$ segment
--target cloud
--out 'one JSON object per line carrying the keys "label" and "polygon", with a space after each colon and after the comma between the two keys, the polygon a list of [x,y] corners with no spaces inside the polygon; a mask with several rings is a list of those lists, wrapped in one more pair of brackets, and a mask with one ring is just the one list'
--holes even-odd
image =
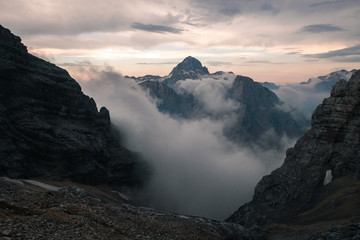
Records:
{"label": "cloud", "polygon": [[234,64],[232,62],[220,61],[207,61],[206,64],[208,66],[230,66]]}
{"label": "cloud", "polygon": [[321,103],[323,99],[329,96],[329,93],[320,93],[314,90],[313,86],[315,85],[316,81],[313,81],[311,85],[293,84],[289,84],[283,85],[278,89],[273,91],[279,98],[279,99],[285,103],[279,107],[281,110],[286,111],[291,113],[293,118],[300,122],[310,120],[313,112],[317,106]]}
{"label": "cloud", "polygon": [[303,27],[300,31],[302,32],[317,33],[330,32],[339,31],[343,31],[344,29],[340,27],[330,24],[316,24],[312,25],[308,25]]}
{"label": "cloud", "polygon": [[142,65],[176,65],[179,63],[177,62],[140,62],[135,64]]}
{"label": "cloud", "polygon": [[184,81],[178,81],[178,87],[185,90],[187,92],[193,94],[201,106],[203,111],[208,114],[218,116],[223,116],[234,113],[236,109],[240,107],[239,103],[227,98],[227,93],[229,89],[232,85],[236,75],[227,73],[222,75],[220,79],[208,78],[204,78],[200,80],[196,80],[188,79]]}
{"label": "cloud", "polygon": [[97,66],[93,64],[88,60],[84,60],[82,61],[74,62],[70,62],[58,63],[57,65],[61,66],[62,67],[80,67],[93,66],[91,67]]}
{"label": "cloud", "polygon": [[[111,120],[122,132],[123,140],[129,148],[142,154],[153,165],[154,175],[146,187],[135,195],[140,202],[149,206],[168,211],[214,218],[223,219],[227,217],[242,204],[250,200],[257,182],[264,174],[268,173],[283,161],[285,151],[263,151],[259,149],[254,151],[236,146],[226,140],[222,133],[223,128],[226,121],[204,118],[200,120],[179,121],[159,112],[154,104],[134,81],[124,78],[110,68],[104,69],[94,69],[90,69],[92,81],[81,81],[84,92],[95,98],[98,105],[104,105],[110,110]],[[199,96],[209,91],[209,95],[216,93],[221,96],[221,87],[214,86],[214,81],[208,80],[199,85],[191,87],[194,93],[199,90]],[[285,147],[293,143],[285,138],[278,140],[283,142]],[[224,100],[216,97],[219,104]],[[209,111],[213,108],[219,110],[214,106],[209,107]],[[226,80],[220,80],[223,86]],[[190,82],[185,83],[190,89]]]}
{"label": "cloud", "polygon": [[280,12],[280,8],[273,7],[275,6],[272,3],[266,2],[262,4],[260,9],[263,11],[273,12],[271,13],[276,14],[278,14]]}
{"label": "cloud", "polygon": [[183,30],[166,26],[161,25],[145,24],[144,24],[136,22],[131,25],[131,26],[133,29],[145,31],[149,32],[160,33],[169,33],[180,34]]}
{"label": "cloud", "polygon": [[355,3],[360,1],[358,0],[335,0],[333,1],[326,1],[315,3],[310,4],[309,7],[313,8],[316,7],[331,6],[335,7],[341,5],[345,5],[351,3]]}
{"label": "cloud", "polygon": [[330,51],[325,53],[314,54],[310,54],[304,55],[305,57],[318,58],[326,58],[345,57],[350,56],[357,55],[355,56],[359,55],[360,57],[360,44],[352,47],[345,48],[337,50]]}

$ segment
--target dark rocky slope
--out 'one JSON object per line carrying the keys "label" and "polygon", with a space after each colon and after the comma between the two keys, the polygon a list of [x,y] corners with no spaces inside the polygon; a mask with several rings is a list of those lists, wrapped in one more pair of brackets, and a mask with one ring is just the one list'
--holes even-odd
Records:
{"label": "dark rocky slope", "polygon": [[128,204],[115,193],[102,188],[85,186],[69,182],[51,182],[54,191],[47,190],[24,181],[4,178],[0,178],[0,239],[126,239],[138,239],[165,240],[169,239],[178,240],[217,240],[226,239],[249,240],[259,240],[264,239],[260,232],[252,232],[237,224],[216,221],[194,216],[187,216],[161,212],[149,208],[137,207]]}
{"label": "dark rocky slope", "polygon": [[[239,208],[228,220],[247,226],[256,226],[265,227],[272,235],[274,239],[331,239],[360,239],[360,212],[359,208],[360,200],[360,100],[360,71],[356,71],[348,82],[344,80],[339,81],[331,91],[331,96],[323,101],[314,112],[312,118],[312,128],[299,140],[294,147],[289,149],[284,163],[281,167],[262,179],[256,187],[254,196],[252,201]],[[325,176],[330,170],[333,180],[329,183],[324,185]]]}
{"label": "dark rocky slope", "polygon": [[29,54],[19,37],[15,36],[7,29],[0,26],[0,162],[0,175],[18,178],[40,176],[49,178],[64,179],[68,178],[77,181],[93,184],[105,183],[123,185],[132,185],[141,182],[137,171],[141,168],[135,155],[119,144],[112,132],[109,113],[106,108],[101,108],[99,112],[93,99],[83,94],[79,85],[65,70]]}

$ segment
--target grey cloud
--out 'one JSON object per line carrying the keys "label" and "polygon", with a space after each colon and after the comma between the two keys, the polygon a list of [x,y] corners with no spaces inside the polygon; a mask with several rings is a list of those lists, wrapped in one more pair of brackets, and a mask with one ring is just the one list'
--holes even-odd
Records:
{"label": "grey cloud", "polygon": [[252,61],[248,61],[244,63],[253,63],[257,64],[268,63],[272,63],[270,61],[260,60],[256,60]]}
{"label": "grey cloud", "polygon": [[179,34],[184,30],[180,29],[166,26],[161,25],[145,24],[144,24],[136,22],[131,25],[131,26],[133,29],[145,31],[149,32],[160,33],[170,33]]}
{"label": "grey cloud", "polygon": [[340,1],[326,1],[315,3],[309,5],[309,7],[317,7],[325,5],[334,4],[338,3],[342,1],[344,0],[342,0]]}
{"label": "grey cloud", "polygon": [[280,8],[273,7],[275,6],[272,3],[266,2],[263,4],[262,4],[260,9],[263,11],[273,12],[271,13],[276,14],[278,14],[280,12]]}
{"label": "grey cloud", "polygon": [[299,51],[295,51],[293,52],[289,52],[286,54],[293,55],[298,55],[302,53]]}
{"label": "grey cloud", "polygon": [[360,44],[352,47],[337,50],[331,51],[325,53],[315,54],[310,54],[304,55],[305,57],[318,58],[326,58],[343,57],[357,55],[359,55],[360,57]]}
{"label": "grey cloud", "polygon": [[233,65],[233,64],[232,62],[220,61],[207,61],[206,64],[208,66],[222,66],[227,65],[225,66]]}
{"label": "grey cloud", "polygon": [[140,65],[175,65],[179,63],[177,62],[140,62],[136,64]]}
{"label": "grey cloud", "polygon": [[336,62],[352,62],[359,63],[360,61],[360,54],[356,56],[337,57],[333,58],[332,60]]}
{"label": "grey cloud", "polygon": [[332,1],[325,1],[311,4],[308,6],[312,8],[314,7],[331,6],[346,5],[350,3],[355,3],[360,1],[358,0],[336,0]]}
{"label": "grey cloud", "polygon": [[225,15],[230,16],[230,17],[235,16],[241,13],[240,9],[239,9],[235,7],[236,8],[224,8],[220,9],[220,11],[219,12]]}
{"label": "grey cloud", "polygon": [[58,63],[56,64],[62,67],[77,67],[92,66],[92,67],[97,65],[92,64],[90,61],[87,60],[76,62],[70,62]]}
{"label": "grey cloud", "polygon": [[235,17],[243,13],[242,8],[243,2],[235,0],[195,0],[193,1],[189,1],[189,5],[195,10],[188,13],[189,18],[188,21],[192,24],[208,24],[214,22],[224,22],[231,21]]}
{"label": "grey cloud", "polygon": [[244,63],[251,64],[286,64],[283,62],[273,62],[265,60],[255,60],[251,61],[248,61]]}
{"label": "grey cloud", "polygon": [[330,32],[339,31],[343,31],[344,29],[338,26],[337,26],[330,24],[315,24],[313,25],[308,25],[303,27],[300,31],[303,32],[315,33]]}

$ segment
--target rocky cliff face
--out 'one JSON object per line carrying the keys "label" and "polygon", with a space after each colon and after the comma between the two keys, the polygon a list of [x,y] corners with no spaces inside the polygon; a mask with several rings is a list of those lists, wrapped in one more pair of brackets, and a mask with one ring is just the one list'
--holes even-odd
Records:
{"label": "rocky cliff face", "polygon": [[[309,233],[320,231],[324,233],[319,235],[335,234],[340,237],[330,239],[342,239],[341,234],[348,229],[353,229],[352,224],[360,222],[360,213],[357,206],[360,202],[360,154],[359,150],[360,144],[360,71],[356,71],[348,82],[344,80],[339,81],[331,91],[331,96],[323,101],[313,113],[311,129],[299,140],[294,147],[289,149],[284,163],[281,167],[262,179],[256,187],[253,200],[243,206],[229,218],[229,221],[236,222],[248,226],[261,226],[273,231],[298,231],[302,230]],[[360,229],[355,226],[356,231],[349,235],[355,237],[350,239],[357,239],[356,236],[360,236]],[[335,227],[335,230],[327,230],[331,227]],[[326,174],[330,175],[324,182]]]}
{"label": "rocky cliff face", "polygon": [[260,84],[255,82],[250,78],[242,76],[237,76],[233,84],[228,92],[228,97],[242,104],[241,105],[237,112],[237,119],[234,125],[225,130],[228,137],[236,142],[245,142],[256,143],[264,146],[264,147],[276,145],[273,141],[269,142],[261,138],[268,130],[273,130],[275,134],[279,136],[286,135],[290,137],[299,137],[303,130],[302,127],[292,118],[290,114],[278,109],[277,106],[281,104],[281,102],[277,96],[271,91]]}
{"label": "rocky cliff face", "polygon": [[0,164],[0,175],[19,178],[40,176],[50,178],[67,178],[77,181],[94,184],[106,183],[123,185],[124,184],[138,184],[140,179],[136,173],[138,168],[136,156],[118,143],[112,133],[109,112],[106,108],[101,108],[99,112],[93,99],[83,94],[79,85],[65,70],[29,54],[19,37],[15,36],[7,29],[0,26]]}
{"label": "rocky cliff face", "polygon": [[144,81],[138,84],[145,90],[148,91],[151,97],[157,100],[157,107],[160,112],[168,113],[175,117],[187,118],[191,118],[194,113],[194,107],[196,103],[193,95],[184,93],[185,94],[179,94],[174,90],[166,85],[156,81]]}

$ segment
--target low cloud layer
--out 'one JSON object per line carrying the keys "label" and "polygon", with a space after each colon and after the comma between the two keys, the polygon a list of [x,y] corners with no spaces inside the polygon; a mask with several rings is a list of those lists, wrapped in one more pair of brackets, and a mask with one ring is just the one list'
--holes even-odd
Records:
{"label": "low cloud layer", "polygon": [[[87,70],[90,81],[81,81],[85,93],[95,98],[98,106],[105,106],[109,108],[112,121],[122,131],[124,140],[129,148],[142,154],[153,165],[154,175],[144,190],[137,193],[137,198],[146,205],[164,210],[186,214],[197,215],[219,219],[223,219],[227,217],[242,204],[250,200],[255,186],[262,176],[281,164],[284,158],[285,150],[292,142],[285,138],[281,139],[285,148],[281,151],[264,151],[260,149],[254,151],[236,146],[226,140],[222,133],[224,122],[212,120],[205,118],[201,120],[184,121],[177,121],[158,111],[155,105],[138,86],[135,82],[129,79],[124,79],[120,74],[113,72],[109,67],[105,69],[92,68]],[[211,81],[206,81],[206,85],[201,86],[202,90],[207,89],[212,93],[221,92],[221,87],[218,89],[214,88]],[[192,88],[188,82],[183,82],[186,86],[196,92],[196,87]],[[198,91],[200,97],[203,91]],[[223,99],[218,99],[220,104]],[[215,107],[211,106],[209,110]]]}
{"label": "low cloud layer", "polygon": [[188,79],[184,81],[177,81],[179,89],[184,89],[188,93],[192,93],[197,100],[202,106],[202,109],[205,113],[213,115],[225,115],[230,114],[240,107],[238,103],[226,97],[226,93],[233,83],[235,78],[235,74],[223,74],[219,79],[211,78],[204,78],[200,80],[196,80]]}

